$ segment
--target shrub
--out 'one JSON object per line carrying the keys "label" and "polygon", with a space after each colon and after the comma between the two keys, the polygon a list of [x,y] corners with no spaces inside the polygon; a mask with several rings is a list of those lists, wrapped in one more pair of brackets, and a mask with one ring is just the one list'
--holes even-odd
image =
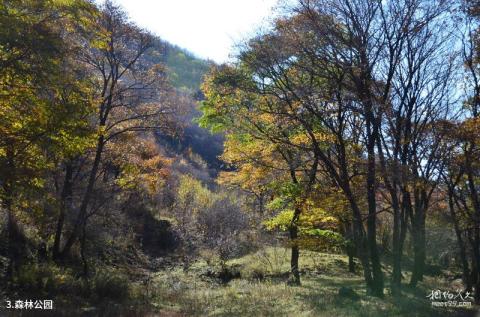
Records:
{"label": "shrub", "polygon": [[99,300],[109,299],[120,302],[128,298],[129,292],[129,283],[127,278],[123,275],[113,271],[98,271],[92,279],[92,286],[94,295],[98,301]]}
{"label": "shrub", "polygon": [[77,293],[82,290],[82,287],[79,288],[79,281],[73,277],[71,270],[59,267],[52,263],[39,264],[37,263],[33,263],[29,264],[26,264],[21,267],[15,277],[14,282],[19,289],[29,293],[51,295],[66,293]]}

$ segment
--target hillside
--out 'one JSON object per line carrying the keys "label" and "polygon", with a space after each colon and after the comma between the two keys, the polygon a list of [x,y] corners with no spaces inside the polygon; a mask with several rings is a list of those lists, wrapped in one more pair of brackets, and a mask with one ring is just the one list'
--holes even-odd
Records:
{"label": "hillside", "polygon": [[145,58],[150,60],[155,63],[161,62],[167,67],[167,74],[170,82],[179,92],[190,100],[191,107],[180,119],[184,126],[182,133],[179,137],[174,138],[161,134],[157,134],[159,143],[171,151],[176,154],[182,154],[190,151],[196,154],[205,162],[211,170],[211,174],[215,175],[217,170],[222,167],[222,163],[217,157],[223,152],[223,137],[220,135],[213,135],[205,129],[198,126],[193,120],[201,115],[197,108],[199,103],[203,98],[200,88],[203,78],[214,62],[201,59],[190,52],[175,45],[157,38],[154,47],[150,50]]}
{"label": "hillside", "polygon": [[174,86],[180,89],[195,92],[199,90],[203,77],[208,71],[213,62],[204,60],[197,57],[191,53],[175,45],[169,43],[165,43],[165,53],[166,57],[165,62],[169,72],[170,80]]}

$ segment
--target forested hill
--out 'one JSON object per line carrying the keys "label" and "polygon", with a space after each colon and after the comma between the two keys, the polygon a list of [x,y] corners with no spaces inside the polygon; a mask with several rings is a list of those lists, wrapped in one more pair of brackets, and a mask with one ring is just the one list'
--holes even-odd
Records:
{"label": "forested hill", "polygon": [[174,86],[182,90],[197,91],[201,85],[203,77],[207,72],[212,62],[198,58],[188,51],[164,41],[165,61],[169,74],[170,80]]}
{"label": "forested hill", "polygon": [[185,95],[191,106],[181,119],[183,122],[184,128],[179,138],[173,138],[162,134],[158,134],[158,141],[162,146],[166,147],[176,154],[194,153],[207,163],[208,167],[211,168],[213,173],[217,170],[221,168],[221,162],[218,158],[223,149],[223,137],[219,135],[213,135],[205,129],[199,127],[193,120],[200,115],[198,108],[198,103],[203,97],[200,88],[204,76],[214,62],[197,58],[194,54],[178,46],[157,38],[152,49],[148,53],[145,57],[155,63],[161,63],[165,65],[168,77],[171,84],[183,94]]}

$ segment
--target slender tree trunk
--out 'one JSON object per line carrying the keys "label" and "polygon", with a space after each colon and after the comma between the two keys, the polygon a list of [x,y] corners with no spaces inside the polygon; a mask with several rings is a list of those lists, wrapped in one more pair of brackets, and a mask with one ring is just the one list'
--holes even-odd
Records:
{"label": "slender tree trunk", "polygon": [[376,133],[377,127],[373,126],[373,116],[372,119],[367,120],[367,133],[368,137],[367,152],[368,156],[367,169],[367,195],[368,207],[367,230],[368,247],[370,252],[370,258],[372,265],[372,269],[373,285],[372,294],[376,296],[383,297],[383,287],[384,289],[383,273],[381,267],[380,257],[378,251],[376,235],[376,212],[377,214],[376,205],[376,183],[375,150],[374,152],[376,137]]}
{"label": "slender tree trunk", "polygon": [[22,264],[22,258],[24,254],[26,246],[26,241],[24,236],[20,229],[14,212],[12,194],[13,192],[11,187],[8,187],[5,191],[5,198],[2,204],[7,213],[7,250],[8,254],[9,262],[7,267],[6,276],[7,281],[9,281],[14,277],[15,273],[20,267]]}
{"label": "slender tree trunk", "polygon": [[404,238],[404,234],[403,230],[405,230],[404,217],[404,210],[399,201],[396,190],[394,188],[390,188],[391,195],[392,201],[392,207],[394,215],[393,231],[392,238],[392,248],[393,258],[391,282],[391,291],[393,295],[399,295],[401,292],[402,266],[403,244]]}
{"label": "slender tree trunk", "polygon": [[361,263],[363,268],[364,278],[367,286],[367,290],[373,293],[374,289],[371,267],[369,259],[369,250],[368,246],[367,239],[363,226],[363,222],[360,211],[357,204],[354,200],[352,193],[347,189],[347,194],[354,217],[353,224],[353,233],[355,241],[355,246],[357,255]]}
{"label": "slender tree trunk", "polygon": [[480,276],[479,272],[480,264],[480,231],[478,227],[477,226],[474,230],[473,245],[472,244],[473,250],[473,257],[474,255],[476,265],[475,266],[475,271],[472,270],[472,274],[474,277],[472,281],[474,286],[475,286],[474,299],[475,297],[475,303],[480,303]]}
{"label": "slender tree trunk", "polygon": [[297,239],[298,237],[298,227],[297,223],[301,212],[300,208],[296,208],[290,226],[289,231],[291,246],[291,278],[290,283],[293,285],[301,285],[299,270],[299,248]]}
{"label": "slender tree trunk", "polygon": [[351,273],[355,273],[355,267],[354,256],[349,251],[348,258],[348,262],[349,272]]}
{"label": "slender tree trunk", "polygon": [[353,227],[351,223],[347,223],[345,226],[345,233],[344,235],[347,242],[346,249],[346,251],[348,258],[349,273],[355,273],[355,264],[354,260],[355,254],[355,248],[353,234]]}
{"label": "slender tree trunk", "polygon": [[5,198],[3,205],[7,213],[7,249],[9,260],[7,269],[6,274],[6,278],[8,281],[13,278],[16,265],[17,252],[15,231],[17,230],[13,212],[11,209],[12,205],[8,198]]}
{"label": "slender tree trunk", "polygon": [[299,247],[296,241],[298,232],[298,228],[295,226],[290,229],[290,237],[292,241],[291,254],[291,267],[292,281],[291,279],[292,284],[296,285],[300,285],[299,262]]}
{"label": "slender tree trunk", "polygon": [[400,235],[400,242],[401,254],[403,254],[404,247],[407,234],[408,224],[408,219],[409,215],[405,208],[402,205],[402,213],[401,215],[402,219]]}
{"label": "slender tree trunk", "polygon": [[375,220],[370,219],[367,223],[367,228],[368,244],[370,251],[371,263],[372,261],[373,285],[372,294],[376,296],[383,297],[383,287],[384,289],[383,273],[381,269],[380,257],[379,257],[377,244],[376,239],[376,231]]}
{"label": "slender tree trunk", "polygon": [[72,180],[73,176],[73,168],[71,163],[67,162],[65,165],[65,177],[63,185],[61,196],[61,204],[56,229],[52,254],[54,260],[57,260],[60,254],[60,249],[61,237],[63,229],[65,219],[65,215],[70,201],[72,196],[73,186]]}
{"label": "slender tree trunk", "polygon": [[391,290],[393,295],[397,295],[400,293],[401,283],[401,255],[402,257],[401,250],[401,238],[400,234],[401,228],[401,218],[400,211],[394,207],[394,218],[392,243],[393,253],[393,266],[391,284]]}
{"label": "slender tree trunk", "polygon": [[459,253],[462,266],[462,275],[463,281],[465,285],[465,291],[471,291],[472,287],[470,275],[470,272],[466,250],[465,243],[462,236],[462,232],[460,228],[459,223],[455,209],[453,193],[453,189],[449,187],[449,191],[448,198],[450,214],[452,218],[453,223],[459,249]]}
{"label": "slender tree trunk", "polygon": [[8,144],[6,152],[6,159],[5,174],[3,177],[3,191],[4,197],[2,202],[2,206],[7,214],[7,249],[9,261],[6,273],[6,278],[9,282],[13,277],[16,269],[19,265],[18,261],[20,256],[19,235],[19,231],[13,208],[14,184],[15,171],[14,150],[13,145]]}
{"label": "slender tree trunk", "polygon": [[478,263],[478,259],[475,255],[475,247],[473,230],[469,229],[467,232],[466,237],[469,243],[470,249],[472,254],[471,259],[471,268],[469,278],[470,282],[468,283],[473,286],[472,287],[476,285],[479,276],[478,271],[479,273],[478,267],[479,267]]}
{"label": "slender tree trunk", "polygon": [[63,257],[70,252],[70,250],[73,245],[77,240],[80,234],[80,232],[86,220],[87,211],[94,188],[95,182],[99,168],[101,160],[103,149],[105,144],[103,134],[98,139],[96,152],[92,168],[89,177],[87,188],[84,195],[74,227],[70,236],[69,237],[61,254],[61,257]]}
{"label": "slender tree trunk", "polygon": [[[376,140],[377,142],[378,155],[380,160],[380,165],[385,185],[391,197],[391,206],[393,210],[393,218],[392,249],[393,257],[391,283],[391,291],[393,295],[397,295],[401,293],[402,264],[401,261],[403,249],[402,247],[403,243],[402,238],[403,215],[404,211],[397,195],[397,188],[398,188],[400,172],[398,168],[397,156],[398,152],[397,147],[394,156],[395,157],[392,168],[392,177],[388,173],[382,146],[382,142],[379,133]],[[390,181],[389,177],[394,178]]]}
{"label": "slender tree trunk", "polygon": [[470,285],[474,286],[475,291],[474,292],[475,303],[479,303],[480,292],[477,290],[480,290],[480,274],[479,276],[480,268],[480,239],[478,230],[474,229],[470,229],[467,233],[470,246],[472,254],[472,267],[470,273]]}
{"label": "slender tree trunk", "polygon": [[88,268],[88,262],[85,254],[86,242],[86,220],[83,225],[82,231],[82,235],[80,243],[80,252],[83,265],[83,274],[85,278],[87,278],[89,269]]}
{"label": "slender tree trunk", "polygon": [[425,249],[425,211],[423,207],[419,206],[419,208],[415,207],[416,211],[414,216],[414,220],[412,224],[412,235],[414,255],[414,261],[412,275],[410,282],[410,286],[415,287],[418,283],[418,282],[423,280],[423,277],[425,265],[425,256],[426,258]]}
{"label": "slender tree trunk", "polygon": [[472,161],[474,160],[471,156],[474,150],[474,144],[472,143],[469,150],[465,155],[465,159],[466,173],[468,180],[467,185],[468,183],[469,193],[472,203],[474,210],[473,221],[474,219],[474,227],[473,234],[474,234],[471,245],[472,245],[473,256],[475,259],[475,271],[472,270],[472,276],[474,277],[472,281],[475,286],[475,290],[474,294],[476,303],[480,303],[480,199],[476,184],[475,183],[475,177],[472,166]]}
{"label": "slender tree trunk", "polygon": [[344,192],[346,196],[349,201],[353,216],[353,234],[355,242],[355,246],[357,255],[362,265],[363,269],[364,278],[367,286],[367,290],[373,293],[374,289],[372,273],[369,258],[369,251],[367,239],[363,226],[363,221],[361,213],[359,208],[356,202],[352,192],[347,182],[344,187]]}

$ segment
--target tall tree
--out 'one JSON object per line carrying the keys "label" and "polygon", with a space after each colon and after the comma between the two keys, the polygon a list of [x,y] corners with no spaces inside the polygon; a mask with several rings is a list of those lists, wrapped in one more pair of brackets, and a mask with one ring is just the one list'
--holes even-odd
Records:
{"label": "tall tree", "polygon": [[168,85],[161,65],[152,65],[145,62],[142,58],[153,43],[153,37],[128,21],[125,13],[118,6],[107,0],[101,8],[96,24],[100,31],[100,37],[96,40],[99,44],[85,49],[81,60],[92,74],[94,82],[98,88],[93,94],[97,101],[96,114],[93,119],[94,125],[99,135],[88,175],[88,182],[83,194],[76,219],[73,224],[71,231],[60,254],[63,256],[69,253],[70,249],[78,239],[82,229],[86,225],[87,214],[95,188],[95,184],[101,167],[103,153],[108,143],[122,134],[152,130],[167,129],[171,123],[170,119],[174,113],[173,93]]}
{"label": "tall tree", "polygon": [[299,267],[298,222],[303,210],[303,205],[313,187],[318,167],[318,160],[303,151],[299,151],[299,147],[309,146],[302,142],[302,132],[286,118],[279,120],[279,111],[288,111],[288,105],[270,94],[254,80],[255,73],[251,72],[247,63],[244,69],[225,66],[213,71],[205,82],[204,89],[206,99],[202,107],[204,114],[200,121],[203,126],[216,130],[221,129],[227,133],[226,149],[223,157],[237,168],[240,174],[246,173],[256,175],[250,182],[256,180],[261,182],[250,185],[262,187],[267,186],[273,189],[272,193],[278,198],[282,199],[284,207],[293,210],[288,229],[291,246],[291,262],[292,284],[300,284]]}
{"label": "tall tree", "polygon": [[19,206],[26,205],[30,208],[41,208],[34,197],[41,193],[46,179],[46,172],[50,170],[53,163],[52,156],[62,157],[81,149],[82,145],[88,143],[89,127],[83,120],[90,112],[89,85],[83,78],[79,78],[70,62],[70,58],[77,47],[65,37],[64,28],[81,29],[88,26],[82,22],[84,17],[91,16],[94,10],[91,4],[86,1],[69,2],[33,1],[5,1],[0,4],[0,22],[2,31],[0,49],[1,58],[0,79],[0,176],[2,208],[8,213],[8,245],[10,261],[9,273],[19,266],[18,261],[24,248],[20,244],[25,240],[18,227],[17,214],[25,210]]}

